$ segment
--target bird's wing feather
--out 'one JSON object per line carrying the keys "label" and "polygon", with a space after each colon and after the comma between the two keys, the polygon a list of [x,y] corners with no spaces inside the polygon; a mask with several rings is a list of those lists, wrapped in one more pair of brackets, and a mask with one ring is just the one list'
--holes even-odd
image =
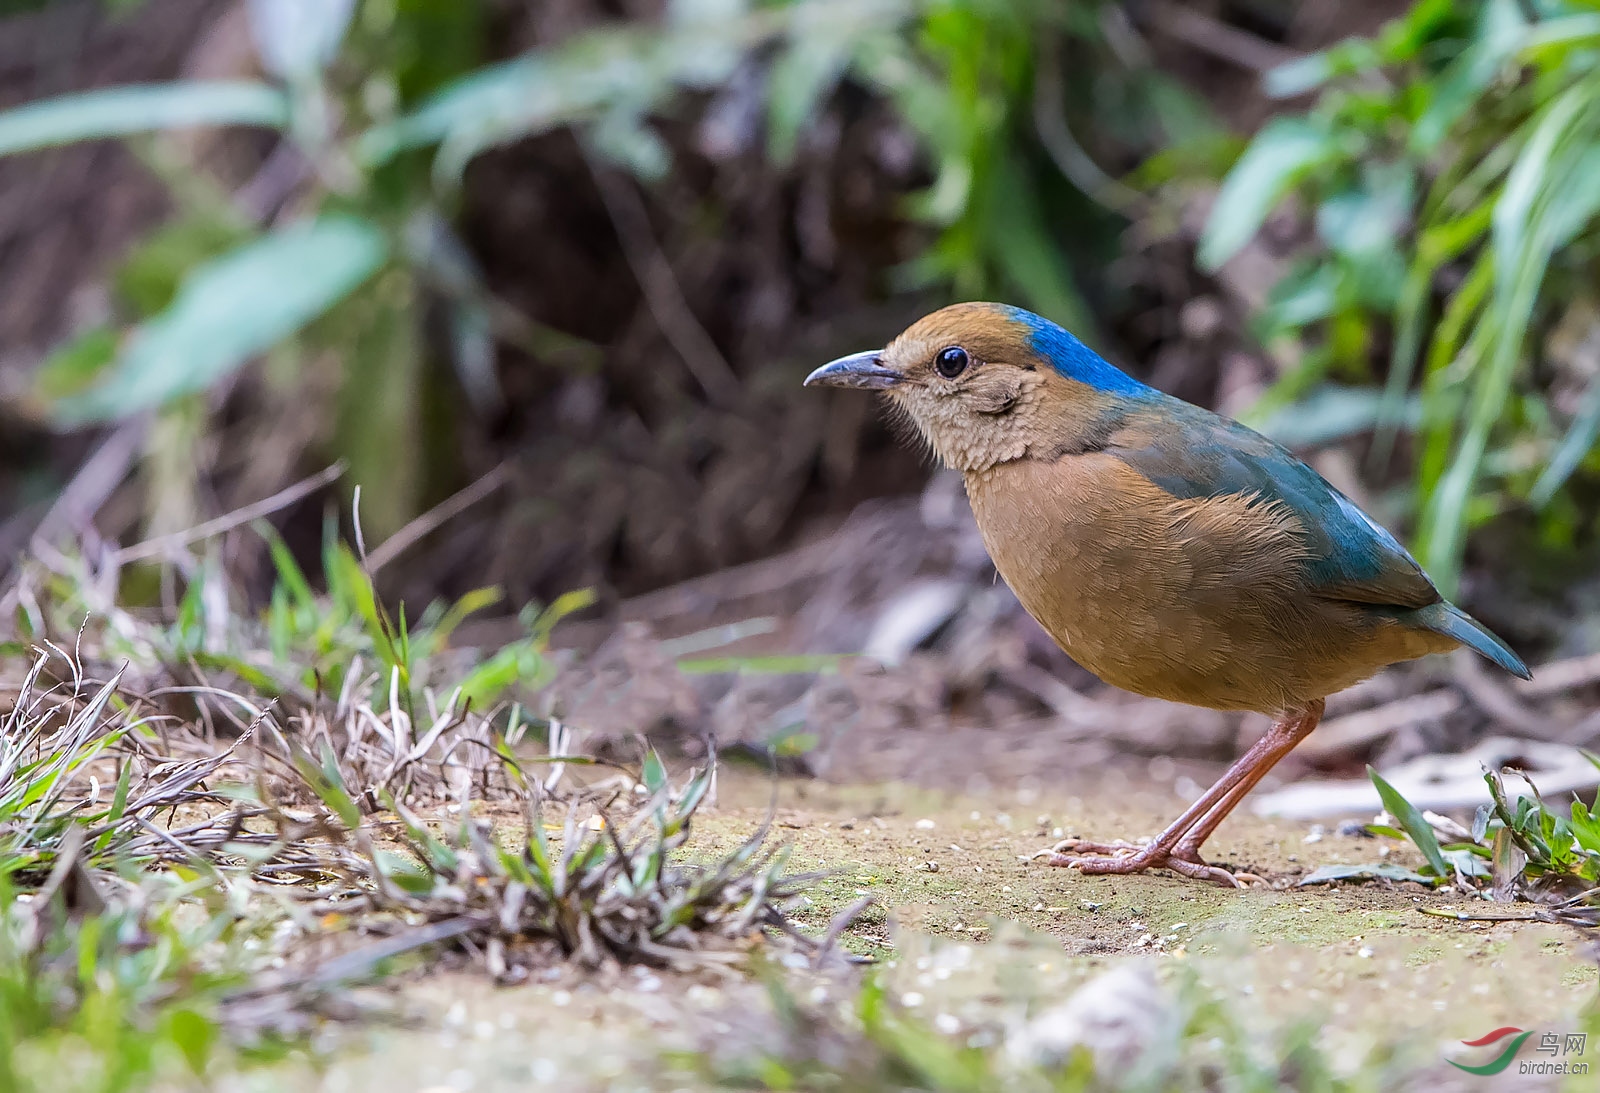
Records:
{"label": "bird's wing feather", "polygon": [[1163,399],[1161,406],[1128,415],[1105,449],[1173,495],[1184,499],[1250,494],[1288,506],[1305,529],[1307,554],[1303,564],[1309,592],[1325,598],[1411,610],[1437,602],[1441,596],[1421,567],[1397,540],[1312,469],[1280,445],[1238,423],[1180,401]]}

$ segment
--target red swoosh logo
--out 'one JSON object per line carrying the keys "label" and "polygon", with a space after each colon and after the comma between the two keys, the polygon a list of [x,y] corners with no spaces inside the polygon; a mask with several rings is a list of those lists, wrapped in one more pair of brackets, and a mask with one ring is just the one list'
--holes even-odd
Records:
{"label": "red swoosh logo", "polygon": [[1487,1045],[1510,1035],[1521,1033],[1521,1028],[1506,1026],[1495,1030],[1478,1039],[1460,1041],[1466,1046],[1474,1047]]}

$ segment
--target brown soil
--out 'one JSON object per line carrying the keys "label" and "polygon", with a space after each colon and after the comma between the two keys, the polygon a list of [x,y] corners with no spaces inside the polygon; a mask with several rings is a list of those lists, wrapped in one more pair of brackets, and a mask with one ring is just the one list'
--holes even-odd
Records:
{"label": "brown soil", "polygon": [[[1421,914],[1419,909],[1461,907],[1462,897],[1409,884],[1296,887],[1297,879],[1321,864],[1377,860],[1384,841],[1333,835],[1308,843],[1306,826],[1242,815],[1229,819],[1208,849],[1211,858],[1262,873],[1271,885],[1233,891],[1160,873],[1126,878],[1088,877],[1031,863],[1025,858],[1062,831],[1100,837],[1152,835],[1181,804],[1169,788],[1139,784],[1022,800],[1014,792],[942,793],[900,785],[842,786],[793,781],[780,787],[773,834],[791,847],[793,869],[830,871],[794,919],[815,931],[864,893],[879,901],[849,929],[844,943],[884,964],[891,992],[947,1031],[1001,1030],[1119,961],[1150,960],[1165,978],[1188,974],[1264,1037],[1302,1019],[1321,1027],[1319,1042],[1335,1059],[1354,1064],[1380,1045],[1427,1069],[1429,1088],[1447,1088],[1460,1075],[1443,1064],[1460,1042],[1502,1025],[1579,1031],[1579,1011],[1596,994],[1596,969],[1585,938],[1568,929],[1536,923],[1457,923]],[[763,987],[741,976],[634,970],[596,977],[554,968],[542,982],[498,990],[468,975],[430,976],[403,989],[402,1002],[422,1016],[416,1030],[370,1030],[347,1037],[319,1082],[322,1089],[486,1090],[536,1088],[594,1090],[699,1088],[663,1065],[662,1053],[761,1038],[751,1027],[770,1007]],[[718,805],[703,813],[691,849],[708,856],[743,839],[766,818],[771,785],[757,776],[724,772]],[[811,1000],[849,996],[848,980],[804,974],[793,989]],[[1417,865],[1408,848],[1393,845],[1386,859]]]}

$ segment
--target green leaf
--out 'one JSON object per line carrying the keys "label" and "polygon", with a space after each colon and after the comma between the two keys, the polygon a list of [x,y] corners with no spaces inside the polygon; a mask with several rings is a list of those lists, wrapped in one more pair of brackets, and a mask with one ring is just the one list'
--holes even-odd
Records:
{"label": "green leaf", "polygon": [[1324,127],[1304,118],[1278,118],[1263,127],[1225,179],[1214,204],[1199,247],[1198,263],[1207,270],[1216,270],[1246,244],[1289,190],[1315,167],[1333,157],[1338,146]]}
{"label": "green leaf", "polygon": [[1372,41],[1353,37],[1329,49],[1289,61],[1267,71],[1263,80],[1263,88],[1269,96],[1276,98],[1290,98],[1305,94],[1338,77],[1350,75],[1383,63]]}
{"label": "green leaf", "polygon": [[95,854],[103,853],[110,845],[116,834],[116,827],[123,819],[131,786],[131,780],[134,763],[124,761],[114,792],[111,806],[105,816],[105,825],[106,829],[96,842],[94,849]]}
{"label": "green leaf", "polygon": [[409,662],[403,656],[397,640],[397,635],[389,621],[387,613],[377,599],[370,576],[352,550],[343,543],[335,543],[325,554],[324,569],[331,591],[337,588],[337,596],[346,608],[361,619],[375,650],[388,670],[399,668],[402,672],[402,688],[408,687]]}
{"label": "green leaf", "polygon": [[411,812],[391,799],[384,803],[398,815],[412,843],[412,848],[435,873],[446,877],[453,876],[459,868],[459,857],[453,849],[431,833],[423,823]]}
{"label": "green leaf", "polygon": [[1488,804],[1481,804],[1475,811],[1471,833],[1474,841],[1481,844],[1485,841],[1488,832],[1490,820],[1494,813],[1492,805]]}
{"label": "green leaf", "polygon": [[1385,809],[1397,819],[1433,869],[1436,876],[1444,878],[1452,875],[1432,828],[1417,809],[1377,773],[1375,769],[1369,766],[1368,773],[1383,802]]}
{"label": "green leaf", "polygon": [[1297,886],[1303,886],[1327,883],[1331,881],[1346,880],[1384,879],[1394,881],[1410,881],[1432,886],[1437,883],[1437,878],[1426,877],[1400,865],[1389,863],[1370,864],[1346,864],[1322,866],[1300,881]]}
{"label": "green leaf", "polygon": [[652,748],[647,753],[644,759],[642,767],[641,780],[652,795],[662,792],[667,787],[668,781],[664,766],[657,752]]}
{"label": "green leaf", "polygon": [[315,609],[316,598],[310,584],[285,541],[273,526],[264,520],[253,522],[252,526],[267,542],[276,574],[275,589],[282,588],[288,598],[297,608],[308,610]]}
{"label": "green leaf", "polygon": [[1313,260],[1302,264],[1278,281],[1268,294],[1267,305],[1254,324],[1258,336],[1265,342],[1331,316],[1338,305],[1344,276],[1339,264],[1322,260]]}
{"label": "green leaf", "polygon": [[197,1075],[204,1074],[217,1038],[218,1029],[212,1021],[191,1009],[184,1008],[173,1011],[166,1018],[167,1035],[179,1049],[190,1068]]}
{"label": "green leaf", "polygon": [[[1453,260],[1488,230],[1492,208],[1490,203],[1482,202],[1465,215],[1447,218],[1442,224],[1431,224],[1422,231],[1417,243],[1416,254],[1400,288],[1395,309],[1395,334],[1389,371],[1384,384],[1383,404],[1379,412],[1379,426],[1370,455],[1370,467],[1386,466],[1393,447],[1395,427],[1401,419],[1401,409],[1414,374],[1437,271],[1445,262]],[[1442,337],[1450,336],[1442,320],[1438,329]]]}
{"label": "green leaf", "polygon": [[451,636],[464,620],[472,615],[495,605],[503,598],[503,592],[497,587],[484,587],[469,591],[454,603],[428,634],[430,651],[438,651],[446,646]]}
{"label": "green leaf", "polygon": [[373,857],[373,865],[385,878],[409,894],[416,896],[426,896],[432,893],[436,884],[435,875],[406,856],[386,849],[379,849]]}
{"label": "green leaf", "polygon": [[1409,144],[1414,151],[1425,154],[1437,148],[1462,117],[1466,115],[1522,44],[1528,23],[1515,0],[1493,0],[1485,6],[1473,43],[1452,62],[1439,79],[1430,83],[1431,101],[1410,131]]}
{"label": "green leaf", "polygon": [[756,35],[757,23],[732,19],[721,24],[713,36],[700,27],[683,31],[643,33],[633,28],[592,32],[571,38],[557,48],[533,52],[507,62],[482,68],[442,88],[409,114],[370,130],[357,141],[355,155],[369,165],[377,166],[409,148],[441,144],[434,175],[441,184],[455,184],[467,162],[483,150],[505,142],[568,125],[582,126],[615,111],[631,111],[640,117],[677,87],[706,87],[726,79],[740,59],[739,43]]}
{"label": "green leaf", "polygon": [[816,734],[803,731],[803,725],[796,724],[781,730],[769,743],[769,747],[775,756],[786,758],[793,758],[808,754],[816,749],[820,742],[820,737]]}
{"label": "green leaf", "polygon": [[595,603],[597,598],[593,589],[578,589],[561,594],[547,607],[540,611],[529,626],[530,636],[535,642],[541,645],[548,640],[555,627],[563,618],[585,609]]}
{"label": "green leaf", "polygon": [[83,395],[64,400],[56,406],[61,421],[72,424],[121,418],[203,389],[315,319],[370,277],[387,257],[387,243],[378,228],[367,220],[346,216],[326,216],[287,227],[193,270],[169,308],[137,329],[103,383]]}
{"label": "green leaf", "polygon": [[534,675],[541,663],[541,659],[528,642],[520,642],[505,647],[481,663],[463,678],[458,685],[464,701],[481,710],[492,706],[509,687]]}
{"label": "green leaf", "polygon": [[35,377],[35,390],[40,397],[48,401],[68,397],[89,388],[115,360],[120,340],[118,332],[108,327],[94,327],[56,347],[41,365]]}
{"label": "green leaf", "polygon": [[824,35],[819,27],[805,27],[773,64],[768,82],[768,154],[778,165],[787,165],[793,158],[799,137],[822,101],[836,85],[849,62],[855,44],[844,34]]}
{"label": "green leaf", "polygon": [[0,113],[0,156],[88,140],[163,130],[219,125],[250,125],[283,129],[289,118],[288,100],[283,93],[267,85],[248,81],[184,81],[153,85],[130,85],[86,92],[30,103]]}
{"label": "green leaf", "polygon": [[1317,209],[1316,220],[1318,233],[1335,252],[1357,258],[1395,250],[1412,208],[1414,188],[1412,170],[1405,164],[1375,163],[1364,167],[1361,185],[1333,194]]}
{"label": "green leaf", "polygon": [[1513,383],[1552,254],[1600,209],[1600,93],[1600,78],[1590,74],[1558,93],[1529,122],[1530,133],[1509,172],[1492,216],[1493,292],[1468,346],[1483,356],[1474,362],[1471,401],[1465,432],[1427,500],[1419,541],[1420,555],[1442,593],[1450,596],[1458,579],[1468,512],[1491,436],[1514,398]]}
{"label": "green leaf", "polygon": [[685,789],[677,807],[678,819],[684,820],[690,817],[698,808],[714,781],[716,767],[714,753],[708,766],[697,774]]}
{"label": "green leaf", "polygon": [[1486,877],[1491,875],[1491,865],[1485,859],[1490,853],[1486,848],[1471,848],[1461,847],[1453,849],[1446,849],[1442,851],[1449,865],[1456,871],[1467,877]]}
{"label": "green leaf", "polygon": [[[1370,388],[1357,388],[1326,384],[1293,403],[1277,410],[1261,424],[1260,431],[1275,440],[1290,447],[1315,447],[1338,441],[1374,428],[1387,414],[1385,394]],[[1421,403],[1414,398],[1403,401],[1397,422],[1410,429],[1421,420]]]}
{"label": "green leaf", "polygon": [[595,152],[607,161],[614,163],[646,182],[659,182],[671,167],[671,152],[666,144],[646,122],[640,111],[628,106],[607,111],[590,129],[590,145]]}
{"label": "green leaf", "polygon": [[1597,103],[1592,82],[1586,81],[1567,89],[1543,108],[1534,119],[1532,131],[1510,171],[1494,211],[1492,229],[1496,255],[1496,276],[1498,289],[1505,293],[1529,258],[1556,242],[1541,231],[1550,196],[1573,178],[1574,170],[1588,148],[1587,140],[1592,134]]}
{"label": "green leaf", "polygon": [[1544,65],[1554,66],[1574,47],[1592,47],[1600,38],[1600,14],[1586,13],[1543,20],[1527,32],[1521,42],[1521,59]]}
{"label": "green leaf", "polygon": [[204,262],[214,259],[247,242],[250,237],[243,227],[215,215],[191,215],[161,227],[137,242],[113,277],[117,295],[129,308],[133,317],[142,320],[157,314],[171,305],[188,274]]}
{"label": "green leaf", "polygon": [[1316,89],[1334,76],[1337,71],[1330,51],[1320,51],[1277,66],[1267,71],[1263,79],[1263,87],[1268,95],[1275,98],[1292,98]]}
{"label": "green leaf", "polygon": [[322,753],[322,761],[320,766],[303,752],[296,749],[293,759],[294,766],[306,784],[315,794],[340,820],[349,831],[354,832],[361,827],[360,809],[345,788],[336,758],[324,742]]}
{"label": "green leaf", "polygon": [[1582,800],[1574,800],[1571,805],[1571,828],[1575,839],[1583,849],[1591,853],[1600,854],[1600,816],[1592,815]]}
{"label": "green leaf", "polygon": [[283,79],[294,80],[313,75],[329,65],[337,54],[355,8],[355,0],[249,0],[247,8],[258,53],[267,71]]}
{"label": "green leaf", "polygon": [[1586,390],[1570,427],[1528,496],[1534,507],[1542,507],[1550,501],[1593,447],[1600,430],[1600,381],[1596,381]]}
{"label": "green leaf", "polygon": [[1057,244],[1050,238],[1047,220],[1032,181],[1015,157],[996,150],[1003,158],[989,174],[981,195],[987,215],[986,246],[1006,281],[1032,310],[1074,331],[1091,346],[1096,340],[1096,320],[1073,280],[1072,273]]}

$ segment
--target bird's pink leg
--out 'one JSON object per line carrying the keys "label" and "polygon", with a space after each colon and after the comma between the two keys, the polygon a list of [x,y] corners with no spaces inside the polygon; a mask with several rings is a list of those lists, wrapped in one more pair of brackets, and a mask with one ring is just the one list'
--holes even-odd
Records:
{"label": "bird's pink leg", "polygon": [[[1238,784],[1200,820],[1194,824],[1173,849],[1173,856],[1199,860],[1199,849],[1226,817],[1266,775],[1278,760],[1274,760],[1260,765]],[[1292,738],[1282,754],[1286,754],[1309,734],[1320,721],[1325,704],[1323,700],[1318,700],[1291,721],[1287,727]]]}
{"label": "bird's pink leg", "polygon": [[1235,885],[1240,881],[1229,871],[1205,863],[1199,856],[1199,846],[1267,772],[1317,726],[1325,704],[1319,699],[1304,709],[1281,717],[1222,777],[1151,843],[1140,848],[1129,844],[1099,844],[1069,839],[1040,854],[1047,864],[1073,868],[1093,874],[1128,874],[1163,866],[1193,878]]}

